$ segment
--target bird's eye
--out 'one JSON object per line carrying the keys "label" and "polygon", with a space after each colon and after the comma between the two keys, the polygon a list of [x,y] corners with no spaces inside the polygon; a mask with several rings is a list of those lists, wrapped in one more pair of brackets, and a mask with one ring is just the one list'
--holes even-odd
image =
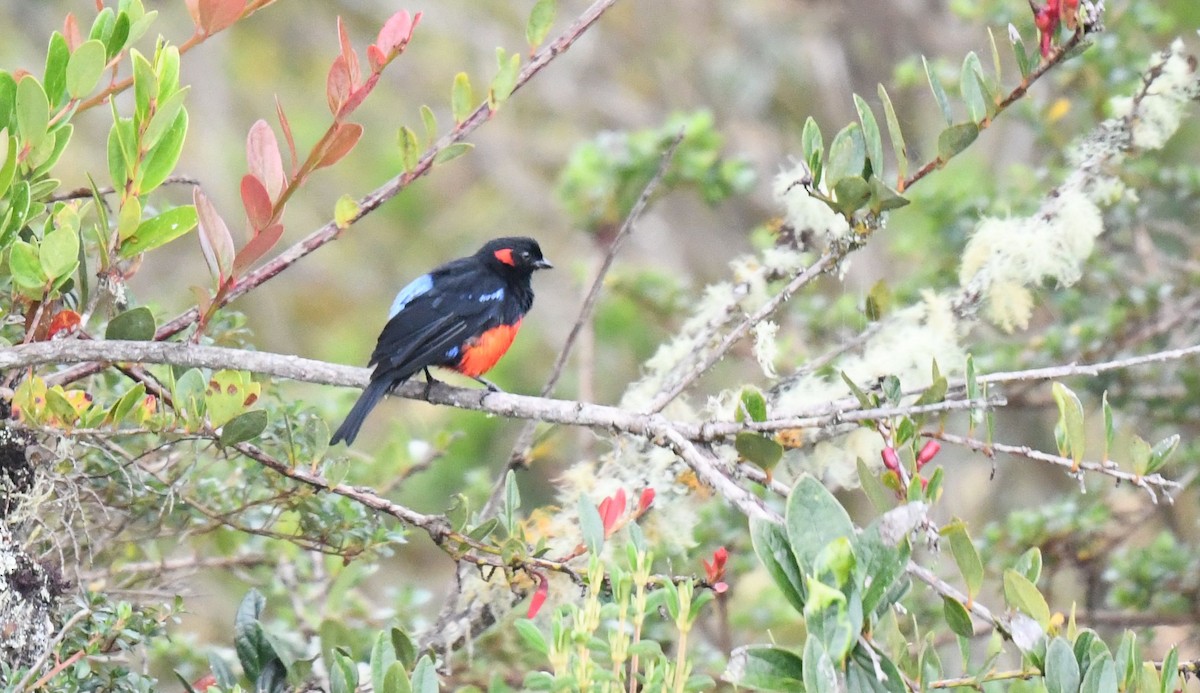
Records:
{"label": "bird's eye", "polygon": [[531,254],[527,251],[522,251],[520,256],[524,259],[529,259]]}

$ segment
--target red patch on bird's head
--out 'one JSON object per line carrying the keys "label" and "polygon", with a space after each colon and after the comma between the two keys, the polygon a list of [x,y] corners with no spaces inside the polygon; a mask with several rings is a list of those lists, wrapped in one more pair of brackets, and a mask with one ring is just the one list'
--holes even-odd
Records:
{"label": "red patch on bird's head", "polygon": [[513,257],[513,252],[511,248],[503,248],[494,252],[494,255],[498,261],[510,266],[516,266]]}

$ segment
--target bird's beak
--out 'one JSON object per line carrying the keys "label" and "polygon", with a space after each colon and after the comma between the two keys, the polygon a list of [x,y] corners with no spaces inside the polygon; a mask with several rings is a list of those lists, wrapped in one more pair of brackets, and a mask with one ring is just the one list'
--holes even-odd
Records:
{"label": "bird's beak", "polygon": [[555,266],[549,261],[543,258],[535,261],[534,266],[535,269],[550,269]]}

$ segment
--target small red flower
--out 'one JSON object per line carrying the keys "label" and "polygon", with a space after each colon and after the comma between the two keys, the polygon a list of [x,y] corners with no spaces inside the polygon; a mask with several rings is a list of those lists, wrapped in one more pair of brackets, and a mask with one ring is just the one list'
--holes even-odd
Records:
{"label": "small red flower", "polygon": [[653,488],[649,487],[641,492],[639,499],[637,512],[640,515],[644,513],[650,508],[654,501],[655,497],[655,492]]}
{"label": "small red flower", "polygon": [[605,538],[609,537],[615,529],[618,521],[624,514],[626,509],[626,495],[623,489],[619,489],[613,496],[604,498],[599,505],[598,510],[602,520]]}
{"label": "small red flower", "polygon": [[538,586],[531,598],[530,604],[527,613],[527,618],[533,619],[541,609],[548,596],[548,580],[542,575],[535,573],[534,578],[538,581]]}
{"label": "small red flower", "polygon": [[928,440],[918,453],[916,459],[916,465],[918,470],[933,459],[940,451],[940,443],[934,440]]}
{"label": "small red flower", "polygon": [[706,580],[716,592],[723,593],[728,589],[728,585],[723,581],[728,557],[728,552],[726,548],[722,546],[714,551],[711,562],[703,559],[701,561],[706,573]]}

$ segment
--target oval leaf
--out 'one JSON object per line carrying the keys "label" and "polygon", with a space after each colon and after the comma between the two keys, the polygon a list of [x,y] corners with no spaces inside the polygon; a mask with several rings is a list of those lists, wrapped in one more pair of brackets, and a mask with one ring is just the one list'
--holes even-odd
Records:
{"label": "oval leaf", "polygon": [[111,340],[148,341],[154,338],[156,326],[153,315],[148,307],[141,306],[126,311],[115,316],[109,323],[105,332],[105,338]]}
{"label": "oval leaf", "polygon": [[74,99],[82,98],[91,92],[95,87],[104,71],[106,61],[104,44],[97,40],[89,40],[82,43],[71,55],[68,63],[66,77],[66,87],[68,95]]}
{"label": "oval leaf", "polygon": [[120,255],[125,258],[159,247],[187,233],[197,225],[198,217],[195,206],[185,205],[167,211],[140,223],[132,235],[121,244]]}
{"label": "oval leaf", "polygon": [[220,444],[230,446],[257,438],[265,429],[268,422],[267,411],[259,409],[245,412],[237,416],[224,425],[220,437]]}

